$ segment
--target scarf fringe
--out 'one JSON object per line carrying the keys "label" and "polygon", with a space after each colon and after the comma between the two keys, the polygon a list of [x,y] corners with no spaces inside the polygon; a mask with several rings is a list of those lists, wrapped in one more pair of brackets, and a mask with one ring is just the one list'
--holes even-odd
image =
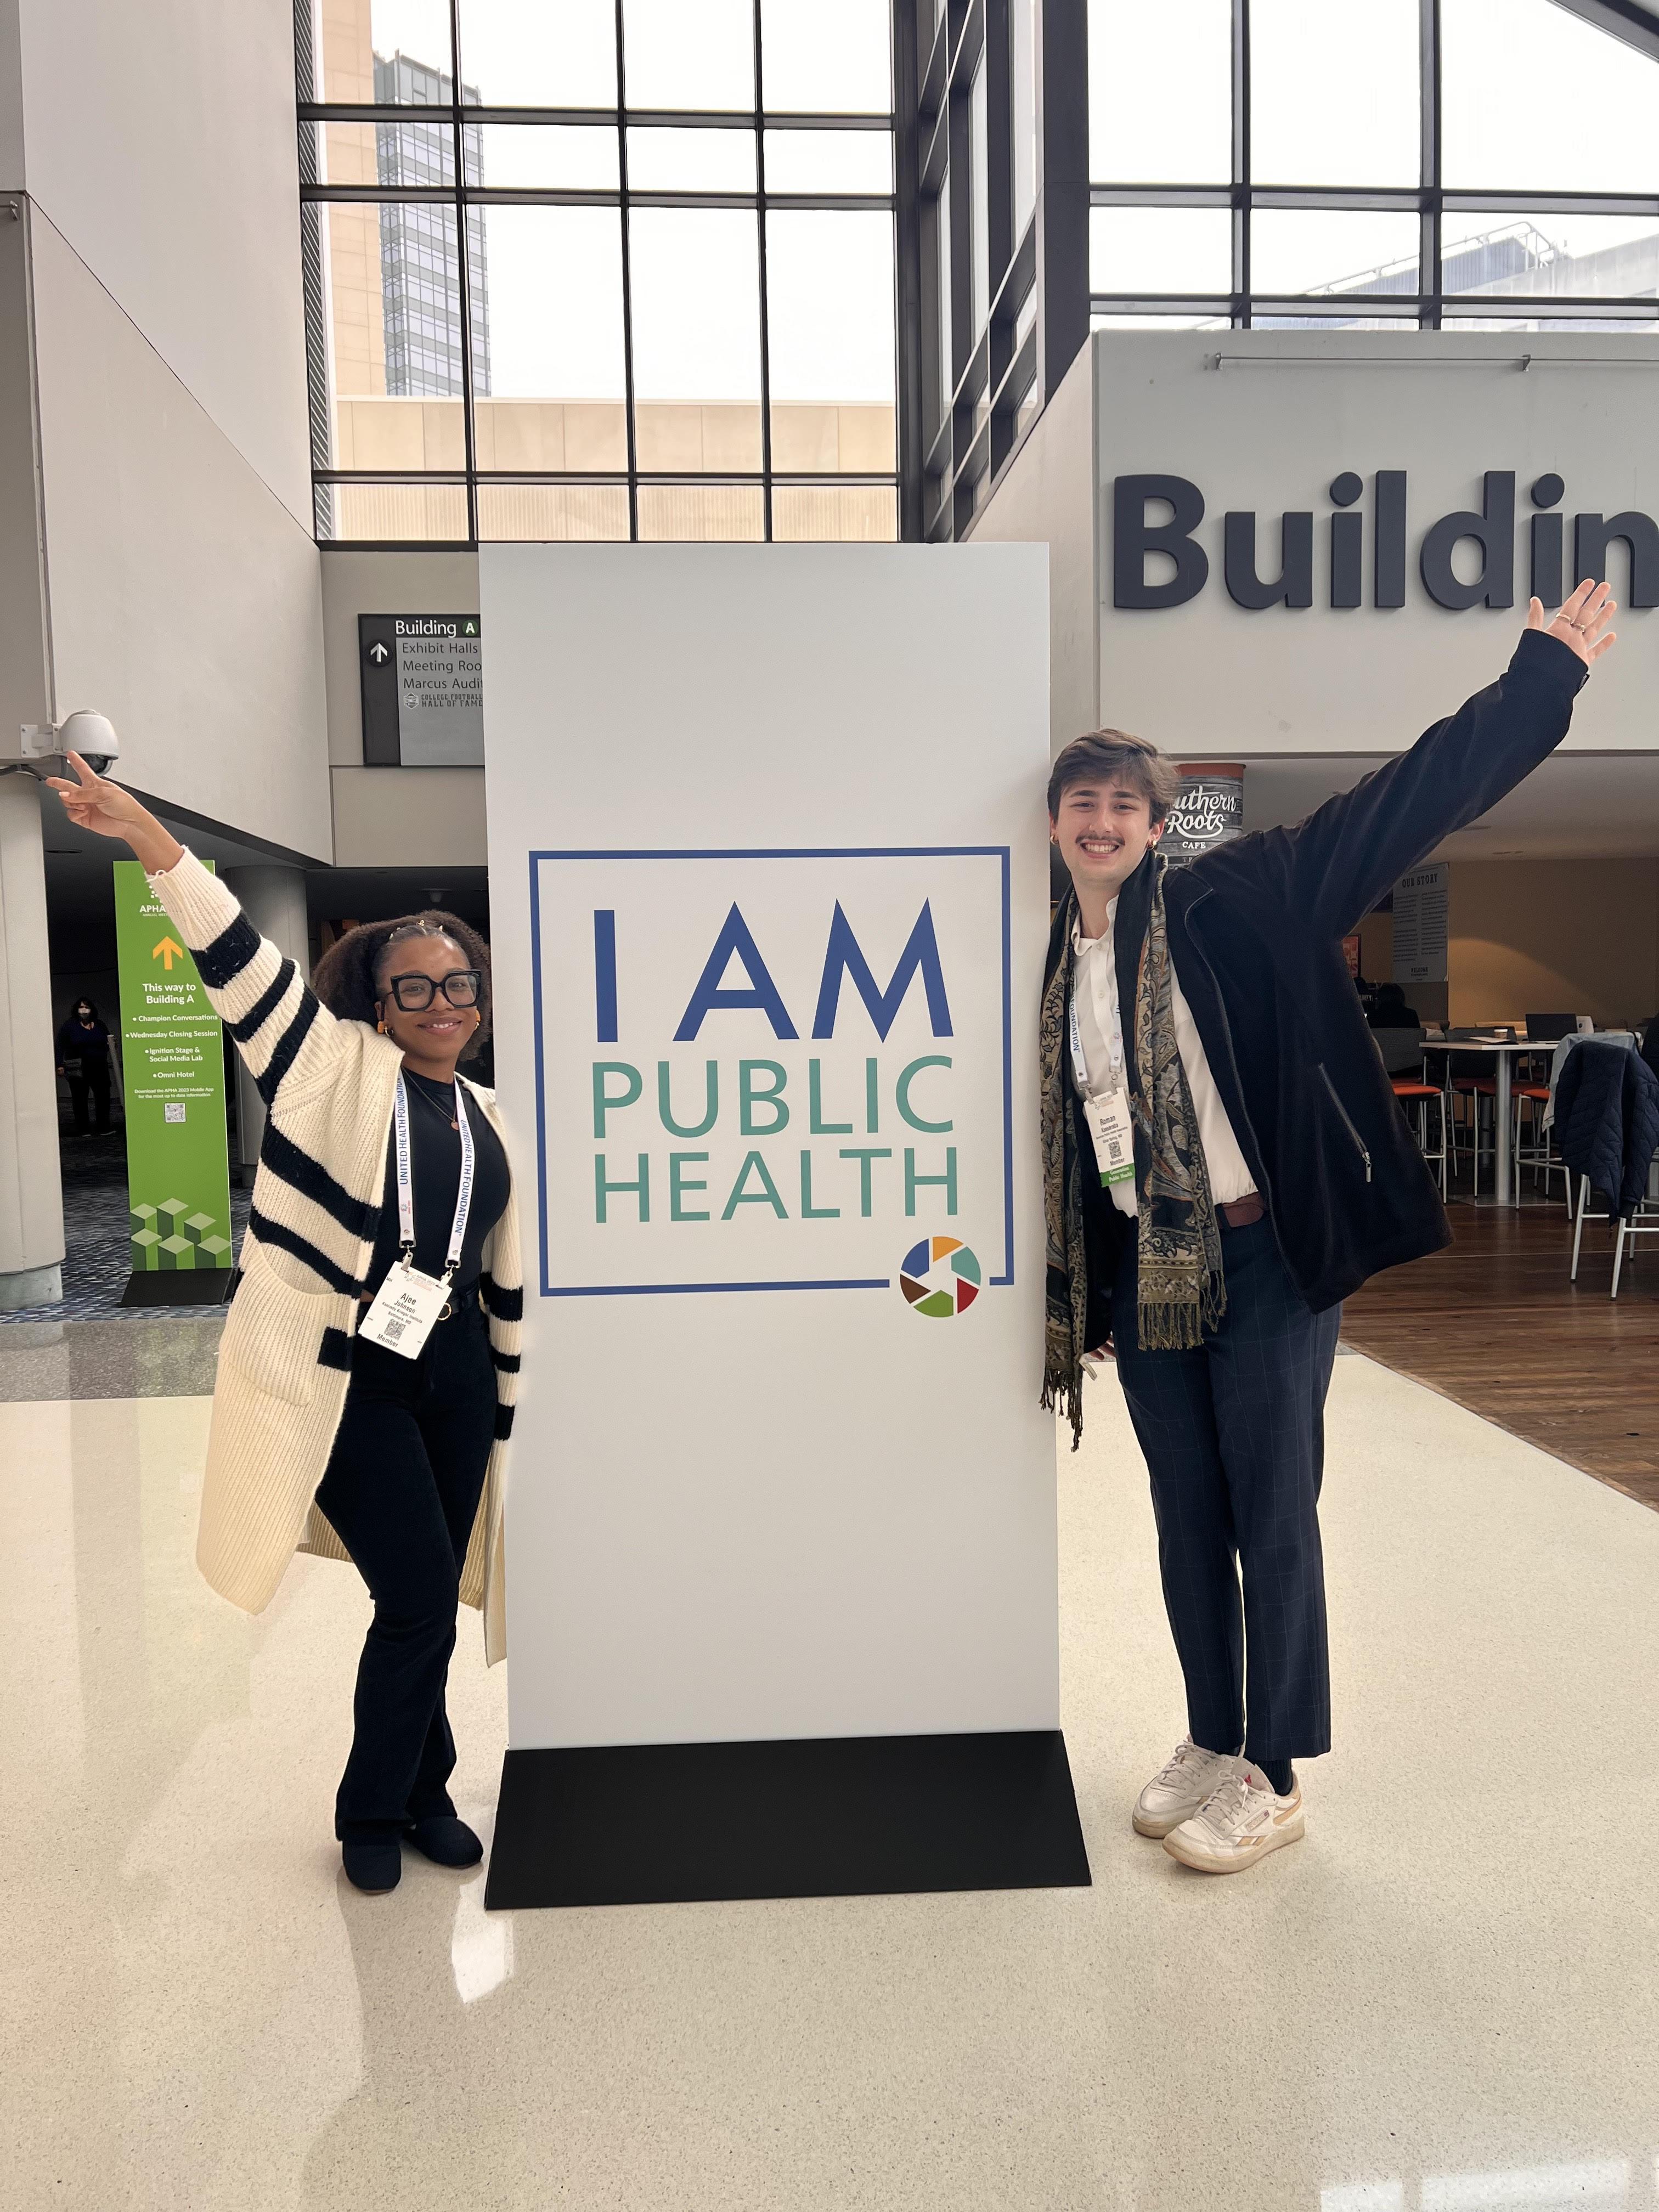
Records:
{"label": "scarf fringe", "polygon": [[1224,1279],[1206,1273],[1196,1308],[1184,1298],[1168,1297],[1139,1304],[1137,1314],[1138,1340],[1143,1351],[1200,1349],[1206,1334],[1214,1331],[1225,1312],[1226,1301]]}
{"label": "scarf fringe", "polygon": [[1072,1432],[1072,1451],[1079,1450],[1084,1416],[1083,1394],[1084,1376],[1080,1364],[1072,1366],[1068,1373],[1064,1368],[1046,1367],[1040,1403],[1042,1409],[1054,1412],[1068,1421]]}

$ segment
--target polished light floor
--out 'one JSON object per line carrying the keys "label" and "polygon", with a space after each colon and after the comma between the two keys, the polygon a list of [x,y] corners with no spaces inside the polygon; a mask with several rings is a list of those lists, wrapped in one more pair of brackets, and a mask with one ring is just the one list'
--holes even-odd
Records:
{"label": "polished light floor", "polygon": [[[395,1895],[366,1900],[342,1884],[328,1820],[367,1602],[349,1569],[301,1560],[267,1616],[251,1623],[206,1592],[191,1562],[206,1400],[147,1391],[201,1366],[199,1342],[149,1358],[128,1395],[62,1395],[123,1386],[119,1343],[83,1354],[12,1337],[0,1411],[0,1680],[9,1759],[0,2028],[8,2207],[262,2209],[425,2205],[602,2212],[1417,2212],[1659,2204],[1659,1516],[1364,1358],[1337,1363],[1325,1519],[1336,1661],[1337,1754],[1305,1769],[1310,1837],[1241,1879],[1192,1876],[1129,1831],[1132,1796],[1182,1730],[1176,1671],[1161,1617],[1145,1478],[1112,1380],[1094,1385],[1086,1449],[1061,1459],[1064,1705],[1096,1882],[1091,1890],[485,1916],[482,1882],[411,1861]],[[453,1674],[461,1809],[486,1831],[504,1738],[504,1687],[468,1614]]]}

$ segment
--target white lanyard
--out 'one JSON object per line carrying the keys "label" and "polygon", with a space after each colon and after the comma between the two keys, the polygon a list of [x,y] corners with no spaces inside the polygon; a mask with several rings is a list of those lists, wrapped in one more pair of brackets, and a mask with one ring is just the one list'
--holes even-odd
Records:
{"label": "white lanyard", "polygon": [[[1080,1098],[1091,1096],[1088,1068],[1083,1048],[1079,1000],[1084,981],[1077,973],[1074,960],[1074,979],[1069,1009],[1069,1034],[1075,1084]],[[1112,1090],[1119,1089],[1124,1057],[1114,966],[1109,974],[1111,1018],[1107,1036]],[[1112,939],[1104,940],[1107,958],[1115,958]]]}
{"label": "white lanyard", "polygon": [[[454,1216],[445,1263],[445,1281],[452,1278],[461,1255],[471,1203],[474,1175],[475,1147],[459,1078],[453,1086],[456,1121],[461,1145],[460,1175]],[[397,1186],[401,1246],[406,1261],[411,1256],[416,1241],[413,1206],[408,1100],[404,1076],[398,1073],[394,1109]]]}

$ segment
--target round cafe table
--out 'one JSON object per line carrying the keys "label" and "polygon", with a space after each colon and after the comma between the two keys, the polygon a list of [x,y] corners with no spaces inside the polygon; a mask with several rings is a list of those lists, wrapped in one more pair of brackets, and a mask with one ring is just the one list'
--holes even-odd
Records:
{"label": "round cafe table", "polygon": [[1540,1044],[1476,1036],[1466,1038],[1425,1040],[1422,1048],[1425,1053],[1488,1054],[1495,1062],[1495,1171],[1492,1204],[1509,1205],[1511,1193],[1511,1108],[1513,1062],[1516,1054],[1541,1050]]}

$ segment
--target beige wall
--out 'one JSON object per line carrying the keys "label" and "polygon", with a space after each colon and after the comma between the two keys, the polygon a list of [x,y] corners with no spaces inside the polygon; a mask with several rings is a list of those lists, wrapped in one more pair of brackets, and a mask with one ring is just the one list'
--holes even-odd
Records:
{"label": "beige wall", "polygon": [[1455,861],[1451,868],[1449,974],[1450,1019],[1459,1024],[1521,1019],[1528,1011],[1588,1012],[1601,1024],[1624,1024],[1645,1018],[1659,1008],[1659,860],[1519,860],[1512,861]]}
{"label": "beige wall", "polygon": [[1376,983],[1391,980],[1393,974],[1393,918],[1391,913],[1375,913],[1365,916],[1360,926],[1361,950],[1360,962],[1361,972],[1369,982]]}
{"label": "beige wall", "polygon": [[[1528,1012],[1587,1012],[1601,1024],[1627,1025],[1659,1010],[1659,860],[1526,860],[1452,862],[1448,985],[1413,985],[1408,994],[1422,1018],[1466,1025],[1523,1020]],[[1362,971],[1372,982],[1389,980],[1393,972],[1393,921],[1390,914],[1372,914],[1361,923]]]}
{"label": "beige wall", "polygon": [[323,621],[336,863],[339,866],[477,866],[486,860],[483,769],[474,768],[426,769],[368,768],[362,764],[360,649],[357,619],[360,613],[468,613],[478,610],[478,557],[473,553],[337,551],[323,557]]}
{"label": "beige wall", "polygon": [[[483,472],[621,471],[627,468],[626,410],[621,401],[484,397],[476,402],[477,466]],[[335,413],[336,465],[346,470],[459,471],[465,465],[461,403],[457,399],[352,395],[342,368]],[[889,474],[896,467],[895,410],[878,404],[778,404],[772,408],[773,469],[784,474]],[[646,472],[715,474],[757,471],[762,461],[760,409],[756,404],[641,402],[635,407],[639,466]],[[335,319],[337,333],[342,312],[337,270]],[[374,280],[377,298],[380,281],[377,248]]]}

